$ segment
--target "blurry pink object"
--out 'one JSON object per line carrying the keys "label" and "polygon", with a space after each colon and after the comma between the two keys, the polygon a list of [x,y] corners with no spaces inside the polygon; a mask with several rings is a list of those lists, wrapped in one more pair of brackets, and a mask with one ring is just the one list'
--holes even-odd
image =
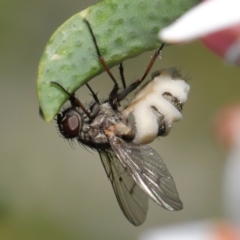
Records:
{"label": "blurry pink object", "polygon": [[240,23],[239,25],[226,29],[219,31],[220,32],[210,34],[204,37],[202,37],[202,42],[210,49],[219,55],[223,58],[232,63],[234,63],[240,66]]}
{"label": "blurry pink object", "polygon": [[[237,144],[238,144],[238,140],[240,140],[240,104],[238,103],[236,104],[235,104],[223,107],[216,116],[216,119],[214,123],[214,129],[216,137],[220,144],[221,145],[230,150],[233,147]],[[239,178],[239,182],[240,184],[240,180]]]}
{"label": "blurry pink object", "polygon": [[188,11],[171,25],[161,30],[159,36],[162,41],[169,43],[181,43],[191,41],[200,38],[208,48],[215,52],[222,57],[231,62],[240,65],[240,0],[208,0],[210,1],[205,1]]}

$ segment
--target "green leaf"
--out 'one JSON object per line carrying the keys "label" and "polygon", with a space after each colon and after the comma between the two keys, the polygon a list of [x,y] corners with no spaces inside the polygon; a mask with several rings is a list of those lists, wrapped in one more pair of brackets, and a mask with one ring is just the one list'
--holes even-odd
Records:
{"label": "green leaf", "polygon": [[68,97],[63,91],[50,82],[57,82],[62,86],[70,93],[74,92],[83,85],[95,76],[104,71],[104,70],[98,59],[95,47],[88,28],[83,20],[85,17],[90,23],[92,28],[102,55],[110,68],[118,64],[126,59],[134,57],[146,51],[160,47],[160,42],[157,36],[159,30],[172,22],[186,11],[199,2],[198,0],[104,0],[73,16],[60,26],[52,36],[48,42],[40,61],[37,84],[40,108],[46,121],[51,121],[58,112]]}

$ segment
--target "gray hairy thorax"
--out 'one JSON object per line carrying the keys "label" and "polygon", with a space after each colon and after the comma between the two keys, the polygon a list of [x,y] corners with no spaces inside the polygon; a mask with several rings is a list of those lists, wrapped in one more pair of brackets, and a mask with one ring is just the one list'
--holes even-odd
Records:
{"label": "gray hairy thorax", "polygon": [[108,102],[106,102],[99,105],[99,109],[97,115],[96,113],[96,117],[89,122],[89,120],[85,120],[83,123],[82,129],[79,134],[78,139],[80,142],[92,148],[108,149],[110,147],[108,138],[105,132],[108,129],[112,126],[119,124],[120,123],[127,125],[126,124],[122,119],[120,111],[112,109]]}

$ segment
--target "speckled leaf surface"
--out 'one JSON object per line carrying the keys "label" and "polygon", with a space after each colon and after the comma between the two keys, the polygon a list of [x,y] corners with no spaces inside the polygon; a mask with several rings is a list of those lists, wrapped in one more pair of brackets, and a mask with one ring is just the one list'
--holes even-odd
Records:
{"label": "speckled leaf surface", "polygon": [[79,88],[95,76],[104,71],[103,67],[98,60],[97,53],[88,28],[83,20],[85,17],[90,23],[92,28],[101,52],[107,64],[110,68],[118,64],[126,59],[134,57],[146,51],[158,48],[160,44],[157,34],[162,27],[166,26],[172,22],[186,11],[198,3],[198,0],[136,0],[132,1],[126,0],[104,0],[73,16],[60,26],[52,36],[47,44],[40,61],[37,83],[39,102],[44,118],[48,122],[52,120],[68,97],[63,91],[50,82],[57,82],[65,88],[68,92],[73,93]]}

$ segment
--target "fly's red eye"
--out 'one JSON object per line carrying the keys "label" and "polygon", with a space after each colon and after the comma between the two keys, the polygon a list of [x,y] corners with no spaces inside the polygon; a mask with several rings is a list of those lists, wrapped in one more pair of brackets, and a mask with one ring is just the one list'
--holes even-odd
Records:
{"label": "fly's red eye", "polygon": [[62,116],[61,120],[59,120],[59,129],[63,136],[67,138],[73,138],[77,137],[81,129],[82,125],[81,121],[81,117],[75,112],[69,112],[71,113],[66,113],[66,114]]}

